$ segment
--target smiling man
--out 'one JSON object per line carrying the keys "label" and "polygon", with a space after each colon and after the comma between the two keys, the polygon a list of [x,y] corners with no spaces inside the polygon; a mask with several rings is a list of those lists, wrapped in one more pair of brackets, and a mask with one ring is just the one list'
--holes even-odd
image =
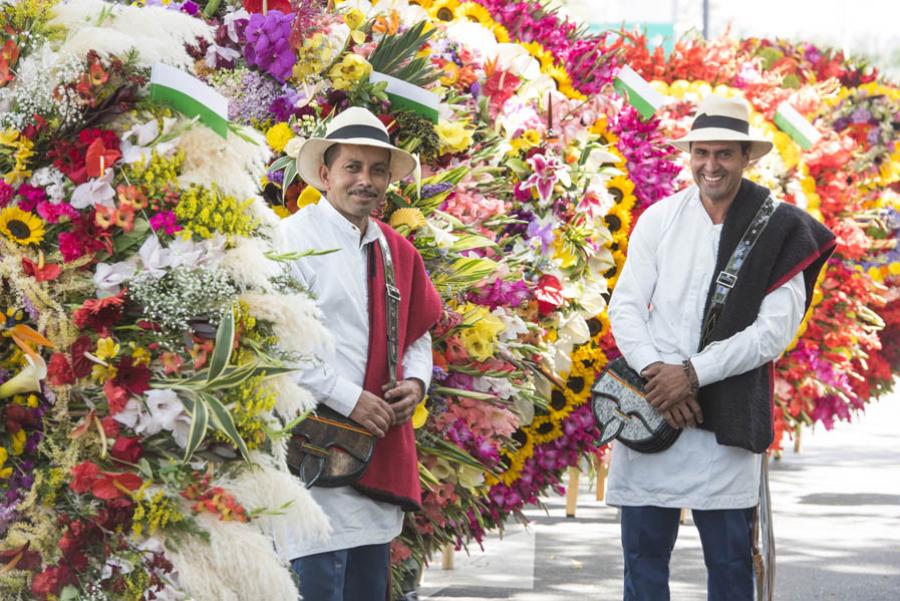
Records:
{"label": "smiling man", "polygon": [[[373,455],[363,475],[350,485],[327,488],[313,485],[312,494],[329,518],[333,532],[326,541],[292,541],[278,552],[290,559],[299,576],[302,599],[321,601],[368,601],[385,599],[388,585],[389,542],[401,532],[404,510],[415,510],[422,503],[415,440],[410,418],[430,383],[432,365],[430,329],[441,314],[441,301],[425,270],[423,260],[409,241],[370,215],[382,204],[389,184],[410,174],[417,163],[411,155],[391,144],[386,127],[368,110],[351,106],[332,120],[323,138],[310,138],[300,147],[296,169],[305,182],[324,192],[323,199],[279,223],[277,242],[282,251],[337,251],[303,258],[291,265],[294,274],[313,294],[334,342],[334,352],[321,358],[321,364],[297,371],[298,382],[311,390],[319,403],[356,422],[378,438]],[[388,309],[387,294],[399,299],[396,311]],[[393,374],[389,354],[400,360]],[[397,339],[388,339],[394,323]]]}
{"label": "smiling man", "polygon": [[750,601],[753,597],[752,536],[754,514],[765,479],[763,455],[773,440],[772,401],[772,364],[792,340],[810,303],[817,276],[835,245],[833,234],[800,209],[770,197],[772,192],[742,177],[749,164],[771,150],[772,143],[750,134],[748,108],[742,100],[709,96],[701,105],[688,135],[671,143],[690,154],[690,168],[696,185],[654,204],[642,215],[630,237],[627,260],[611,300],[609,315],[616,342],[629,365],[647,378],[646,397],[681,434],[668,450],[644,455],[615,442],[607,491],[607,504],[621,507],[622,542],[625,562],[625,601],[669,600],[669,560],[676,539],[681,508],[691,508],[700,535],[708,574],[709,601]]}

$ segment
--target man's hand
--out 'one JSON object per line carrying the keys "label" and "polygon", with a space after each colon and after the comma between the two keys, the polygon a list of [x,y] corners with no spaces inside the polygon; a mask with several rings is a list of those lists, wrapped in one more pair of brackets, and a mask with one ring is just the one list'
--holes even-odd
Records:
{"label": "man's hand", "polygon": [[678,403],[687,397],[691,396],[691,383],[682,365],[670,364],[660,362],[649,365],[641,374],[648,381],[644,388],[647,399],[651,405],[661,412],[669,411]]}
{"label": "man's hand", "polygon": [[402,424],[411,419],[417,405],[424,397],[424,385],[419,379],[411,378],[399,382],[393,387],[389,384],[385,384],[383,388],[385,400],[390,403],[390,407],[393,413],[393,424],[396,425]]}
{"label": "man's hand", "polygon": [[703,422],[703,418],[702,411],[696,398],[692,396],[687,396],[668,410],[660,411],[664,418],[673,428],[695,427]]}
{"label": "man's hand", "polygon": [[377,437],[383,438],[394,420],[394,413],[390,405],[383,399],[376,396],[371,393],[364,390],[360,395],[355,407],[349,417],[364,427]]}

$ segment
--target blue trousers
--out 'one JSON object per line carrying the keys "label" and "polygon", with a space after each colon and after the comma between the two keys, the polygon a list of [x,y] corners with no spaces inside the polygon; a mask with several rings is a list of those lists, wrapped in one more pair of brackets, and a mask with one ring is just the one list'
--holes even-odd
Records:
{"label": "blue trousers", "polygon": [[[669,563],[678,533],[680,509],[649,506],[622,506],[621,511],[621,525],[624,560],[624,601],[669,601]],[[708,601],[752,601],[754,596],[752,560],[752,532],[753,508],[726,510],[693,510],[694,523],[699,530],[708,577]]]}
{"label": "blue trousers", "polygon": [[387,595],[389,560],[389,544],[385,543],[323,553],[294,559],[291,563],[292,569],[299,575],[301,596],[304,601],[384,601]]}

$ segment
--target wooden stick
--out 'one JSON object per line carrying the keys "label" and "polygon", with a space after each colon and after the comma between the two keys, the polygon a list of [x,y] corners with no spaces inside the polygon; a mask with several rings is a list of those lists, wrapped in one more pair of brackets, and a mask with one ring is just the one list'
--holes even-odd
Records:
{"label": "wooden stick", "polygon": [[454,556],[455,550],[453,544],[448,543],[443,547],[442,554],[442,570],[454,570]]}
{"label": "wooden stick", "polygon": [[596,482],[596,500],[601,501],[605,498],[605,492],[606,481],[608,474],[608,467],[603,461],[598,458],[595,458],[596,474],[597,481]]}
{"label": "wooden stick", "polygon": [[795,429],[794,434],[794,452],[799,454],[801,446],[801,441],[802,425],[798,424]]}
{"label": "wooden stick", "polygon": [[574,518],[576,513],[578,495],[579,489],[580,471],[577,466],[572,466],[567,469],[568,477],[568,485],[566,495],[566,517]]}

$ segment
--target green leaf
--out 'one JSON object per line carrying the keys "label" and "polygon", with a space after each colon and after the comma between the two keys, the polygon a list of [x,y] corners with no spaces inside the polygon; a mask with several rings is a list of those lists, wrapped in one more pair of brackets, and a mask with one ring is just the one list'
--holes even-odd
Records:
{"label": "green leaf", "polygon": [[115,253],[121,253],[143,241],[147,236],[150,229],[150,223],[145,219],[135,219],[132,231],[116,237],[114,243],[114,249]]}
{"label": "green leaf", "polygon": [[[191,413],[191,425],[184,455],[183,462],[187,462],[199,446],[204,440],[208,426],[209,420],[209,415],[206,405],[201,398],[196,401],[189,404],[193,405]],[[187,409],[189,402],[184,402],[186,409]]]}
{"label": "green leaf", "polygon": [[279,262],[288,262],[311,256],[322,256],[340,251],[339,247],[334,249],[320,250],[293,251],[293,252],[279,253],[275,251],[269,251],[265,253],[266,258]]}
{"label": "green leaf", "polygon": [[272,163],[269,168],[269,171],[274,171],[281,170],[285,169],[288,165],[293,164],[297,164],[294,158],[286,155],[281,157]]}
{"label": "green leaf", "polygon": [[228,364],[234,342],[235,332],[235,322],[234,309],[232,306],[227,312],[225,316],[220,323],[217,330],[214,349],[210,359],[207,377],[207,383],[215,380],[224,370]]}
{"label": "green leaf", "polygon": [[375,71],[402,79],[415,85],[424,86],[437,81],[439,74],[429,63],[415,56],[420,49],[436,30],[432,29],[425,31],[426,21],[418,23],[402,34],[391,36],[383,36],[368,60]]}
{"label": "green leaf", "polygon": [[459,252],[467,250],[490,247],[494,247],[496,246],[495,242],[483,236],[471,235],[463,235],[458,238],[450,248],[450,252]]}
{"label": "green leaf", "polygon": [[250,462],[249,450],[237,430],[232,416],[225,406],[217,399],[210,394],[201,393],[201,396],[208,405],[211,411],[215,427],[227,437],[238,449],[246,461]]}

